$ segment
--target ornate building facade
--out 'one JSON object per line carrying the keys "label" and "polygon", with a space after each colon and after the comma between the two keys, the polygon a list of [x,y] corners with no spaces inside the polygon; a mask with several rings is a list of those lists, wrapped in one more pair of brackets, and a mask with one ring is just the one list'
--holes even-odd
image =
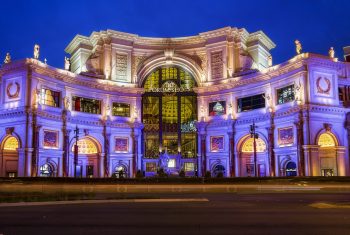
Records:
{"label": "ornate building facade", "polygon": [[263,176],[350,176],[349,154],[350,122],[349,110],[350,98],[350,63],[338,61],[331,53],[327,56],[301,52],[301,45],[298,40],[297,55],[284,63],[273,66],[270,51],[276,45],[261,31],[250,33],[243,29],[228,27],[193,36],[178,38],[150,38],[111,30],[94,32],[88,37],[77,35],[65,49],[71,56],[70,60],[66,59],[65,69],[54,68],[39,60],[39,46],[34,57],[12,62],[8,57],[0,70],[0,109],[0,177],[24,177],[47,176],[58,177],[135,177],[137,171],[146,176],[154,176],[161,167],[169,175],[203,176],[209,173],[213,176],[236,177]]}

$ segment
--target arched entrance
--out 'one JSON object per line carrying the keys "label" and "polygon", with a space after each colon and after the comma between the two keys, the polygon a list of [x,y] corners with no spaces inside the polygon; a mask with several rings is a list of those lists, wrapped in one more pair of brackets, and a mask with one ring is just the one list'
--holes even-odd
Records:
{"label": "arched entrance", "polygon": [[[99,168],[98,166],[100,165],[99,150],[100,149],[98,143],[94,138],[90,137],[86,137],[79,139],[77,143],[78,147],[78,160],[76,168],[76,177],[81,177],[94,178],[99,176]],[[74,152],[74,143],[71,150],[73,154]],[[73,164],[73,173],[74,171],[74,162]]]}
{"label": "arched entrance", "polygon": [[1,167],[0,176],[7,177],[17,177],[18,175],[18,154],[19,142],[17,138],[11,135],[8,135],[3,141],[2,147],[1,152],[2,150]]}
{"label": "arched entrance", "polygon": [[[254,139],[247,135],[241,139],[240,158],[239,156],[240,176],[243,177],[249,176],[251,177],[255,176],[255,172],[254,149]],[[256,161],[257,175],[258,177],[262,177],[269,176],[269,169],[267,155],[267,149],[265,141],[261,138],[256,138],[256,147],[257,157]]]}
{"label": "arched entrance", "polygon": [[196,157],[197,150],[196,129],[195,122],[197,118],[197,98],[193,89],[196,85],[194,78],[189,72],[179,67],[161,67],[155,70],[148,75],[143,85],[145,92],[142,98],[142,121],[144,124],[143,136],[144,144],[144,157],[150,159],[155,158],[159,158],[160,154],[167,153],[172,158],[180,157],[185,158],[192,158]]}
{"label": "arched entrance", "polygon": [[317,143],[319,146],[319,158],[320,170],[321,176],[334,176],[338,175],[337,168],[337,150],[338,142],[336,138],[331,132],[327,131],[319,135]]}
{"label": "arched entrance", "polygon": [[225,167],[223,165],[219,164],[218,164],[214,166],[212,170],[212,176],[215,177],[224,177],[226,174]]}
{"label": "arched entrance", "polygon": [[119,165],[115,167],[114,170],[113,174],[112,175],[113,178],[127,178],[127,169],[126,167],[122,165]]}
{"label": "arched entrance", "polygon": [[297,166],[295,162],[291,161],[290,161],[286,164],[285,171],[285,175],[288,177],[297,176]]}
{"label": "arched entrance", "polygon": [[49,163],[44,163],[46,164],[41,165],[39,171],[40,169],[40,174],[38,174],[42,177],[54,177],[55,175],[55,169],[54,165],[53,165]]}

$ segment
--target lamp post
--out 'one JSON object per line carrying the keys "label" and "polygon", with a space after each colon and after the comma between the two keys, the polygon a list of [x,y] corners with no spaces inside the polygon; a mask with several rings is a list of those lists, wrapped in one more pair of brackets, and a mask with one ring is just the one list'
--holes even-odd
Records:
{"label": "lamp post", "polygon": [[259,176],[257,174],[257,156],[256,143],[256,139],[259,138],[258,132],[257,134],[256,131],[257,125],[256,127],[254,120],[252,125],[250,125],[250,134],[252,139],[253,137],[253,142],[254,158],[254,175],[255,177]]}
{"label": "lamp post", "polygon": [[74,135],[75,140],[74,151],[74,178],[76,178],[76,172],[78,160],[78,146],[77,144],[79,136],[79,130],[77,126],[76,127],[74,131],[75,137]]}

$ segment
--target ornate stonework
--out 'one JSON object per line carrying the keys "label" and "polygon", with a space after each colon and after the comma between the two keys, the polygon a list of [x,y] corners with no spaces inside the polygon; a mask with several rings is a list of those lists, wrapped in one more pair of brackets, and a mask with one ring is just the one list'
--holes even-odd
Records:
{"label": "ornate stonework", "polygon": [[217,51],[219,52],[212,52],[211,55],[211,76],[212,80],[220,79],[223,78],[223,55],[222,51]]}

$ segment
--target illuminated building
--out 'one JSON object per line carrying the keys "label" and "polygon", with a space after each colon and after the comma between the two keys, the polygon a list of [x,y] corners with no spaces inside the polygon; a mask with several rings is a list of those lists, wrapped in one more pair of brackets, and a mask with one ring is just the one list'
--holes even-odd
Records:
{"label": "illuminated building", "polygon": [[348,114],[350,102],[350,64],[327,56],[308,53],[301,53],[281,64],[270,66],[272,58],[270,52],[276,45],[261,31],[249,33],[244,29],[227,27],[193,36],[178,38],[150,38],[111,30],[94,32],[88,37],[77,35],[65,49],[71,55],[69,71],[52,67],[36,59],[30,58],[6,63],[0,68],[1,86],[1,110],[0,133],[1,141],[0,176],[47,176],[74,177],[74,129],[79,128],[77,171],[78,177],[135,177],[137,171],[146,176],[153,176],[162,167],[167,174],[176,176],[182,171],[188,176],[202,176],[208,171],[213,176],[238,177],[254,176],[253,140],[249,134],[250,125],[255,122],[257,126],[257,176],[290,176],[349,175],[349,158],[350,118]]}

